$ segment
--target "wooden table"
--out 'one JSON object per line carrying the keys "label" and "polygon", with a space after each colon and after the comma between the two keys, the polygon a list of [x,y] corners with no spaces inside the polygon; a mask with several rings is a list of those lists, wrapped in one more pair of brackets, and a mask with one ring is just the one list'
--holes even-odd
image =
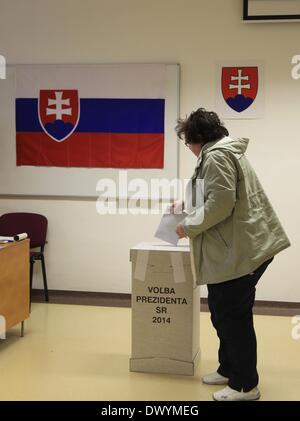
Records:
{"label": "wooden table", "polygon": [[21,336],[24,336],[24,320],[29,317],[29,239],[28,239],[16,242],[0,244],[0,314],[3,328],[3,322],[5,319],[5,331],[6,331],[15,325],[21,322]]}

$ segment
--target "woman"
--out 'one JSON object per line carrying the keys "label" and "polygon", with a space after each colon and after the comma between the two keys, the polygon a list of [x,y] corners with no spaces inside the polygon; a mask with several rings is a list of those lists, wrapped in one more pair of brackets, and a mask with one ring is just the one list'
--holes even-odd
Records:
{"label": "woman", "polygon": [[[258,281],[276,254],[291,245],[254,171],[245,155],[249,139],[231,139],[227,130],[220,121],[216,113],[200,108],[185,119],[179,120],[176,129],[179,138],[184,138],[186,145],[198,157],[195,171],[191,179],[192,187],[193,209],[176,229],[179,238],[187,236],[190,241],[191,256],[197,284],[207,284],[208,292],[208,303],[211,314],[211,319],[220,341],[219,352],[219,367],[216,372],[203,377],[203,383],[228,386],[212,395],[215,400],[257,400],[260,396],[258,385],[256,336],[254,331],[252,310],[255,298],[255,287]],[[195,206],[197,189],[196,179],[204,179],[204,194],[202,205]]]}

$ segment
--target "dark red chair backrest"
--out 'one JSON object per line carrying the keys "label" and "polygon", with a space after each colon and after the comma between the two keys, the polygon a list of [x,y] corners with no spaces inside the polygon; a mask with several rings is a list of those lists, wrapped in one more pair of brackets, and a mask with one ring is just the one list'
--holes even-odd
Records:
{"label": "dark red chair backrest", "polygon": [[13,236],[20,233],[27,233],[30,240],[30,248],[41,247],[45,245],[46,241],[46,237],[47,231],[48,221],[46,217],[42,215],[33,213],[28,213],[19,212],[15,213],[9,213],[1,215],[0,220],[0,236]]}

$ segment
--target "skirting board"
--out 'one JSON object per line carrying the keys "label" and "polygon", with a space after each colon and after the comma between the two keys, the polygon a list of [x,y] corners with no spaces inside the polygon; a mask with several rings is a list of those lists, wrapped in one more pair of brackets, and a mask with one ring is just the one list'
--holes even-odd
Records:
{"label": "skirting board", "polygon": [[[96,306],[117,307],[131,307],[131,294],[111,293],[96,292],[76,291],[54,290],[49,290],[50,303],[61,304],[90,305]],[[259,301],[256,301],[254,307],[254,314],[282,316],[294,316],[300,314],[300,303],[298,302]],[[34,289],[32,292],[32,302],[44,302],[44,291],[39,289]],[[201,311],[208,311],[207,298],[201,298]]]}

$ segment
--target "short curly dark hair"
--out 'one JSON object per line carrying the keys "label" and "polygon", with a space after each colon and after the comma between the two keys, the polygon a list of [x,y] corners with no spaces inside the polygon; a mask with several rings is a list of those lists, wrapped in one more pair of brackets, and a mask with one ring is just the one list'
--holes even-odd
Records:
{"label": "short curly dark hair", "polygon": [[177,125],[175,129],[179,138],[182,139],[184,138],[185,142],[189,144],[204,144],[208,142],[221,139],[225,136],[229,135],[228,131],[221,121],[216,113],[212,111],[208,111],[204,108],[200,108],[190,114],[190,116],[185,119],[177,119]]}

